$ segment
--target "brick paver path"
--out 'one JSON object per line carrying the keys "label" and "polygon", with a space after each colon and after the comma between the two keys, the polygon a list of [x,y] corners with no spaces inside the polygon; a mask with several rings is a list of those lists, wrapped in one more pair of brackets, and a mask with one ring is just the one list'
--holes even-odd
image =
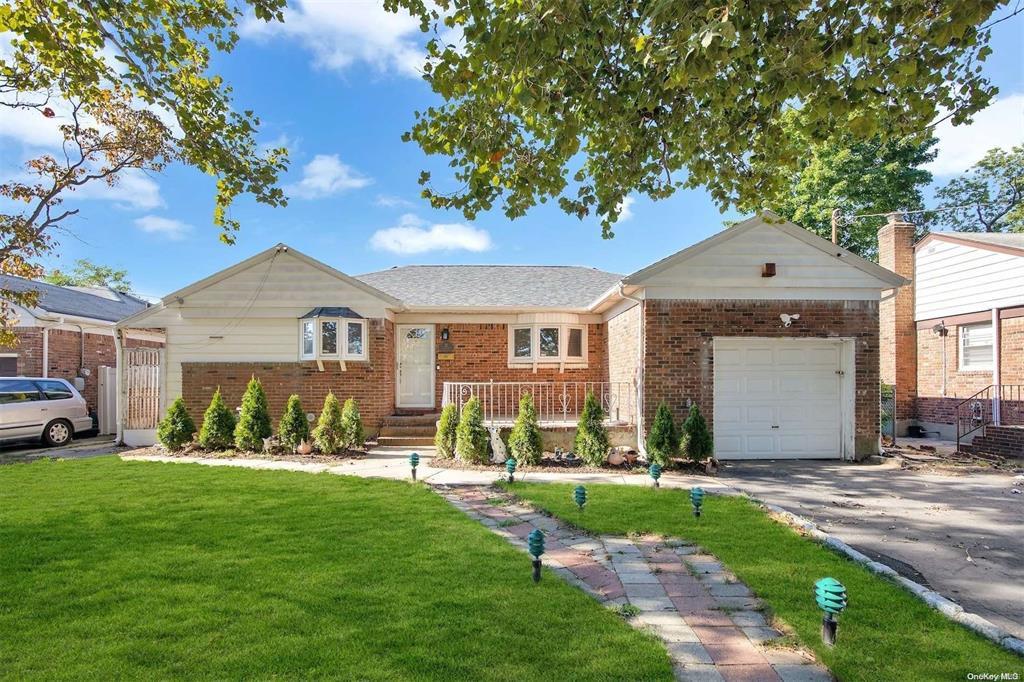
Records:
{"label": "brick paver path", "polygon": [[831,681],[831,674],[805,653],[771,644],[782,635],[770,626],[761,611],[761,602],[714,558],[687,542],[584,535],[551,517],[539,513],[502,492],[486,486],[434,487],[457,508],[525,551],[527,534],[539,527],[546,534],[546,552],[542,558],[547,567],[611,608],[631,604],[640,612],[629,620],[634,626],[648,628],[661,638],[672,658],[678,680],[736,680],[798,682]]}

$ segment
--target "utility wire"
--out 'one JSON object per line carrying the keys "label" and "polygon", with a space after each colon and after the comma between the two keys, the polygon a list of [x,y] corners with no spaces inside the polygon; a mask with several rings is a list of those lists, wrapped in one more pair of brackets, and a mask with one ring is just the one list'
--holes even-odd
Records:
{"label": "utility wire", "polygon": [[840,214],[843,221],[863,218],[880,217],[886,217],[893,213],[909,215],[928,213],[935,213],[979,207],[989,207],[997,205],[992,203],[977,204],[973,203],[964,205],[931,209],[910,210],[910,211],[899,210],[877,213],[849,215]]}

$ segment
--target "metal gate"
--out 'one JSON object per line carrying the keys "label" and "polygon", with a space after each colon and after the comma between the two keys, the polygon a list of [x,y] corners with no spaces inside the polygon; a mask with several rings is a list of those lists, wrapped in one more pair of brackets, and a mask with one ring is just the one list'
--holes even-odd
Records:
{"label": "metal gate", "polygon": [[895,445],[896,439],[896,416],[895,393],[895,385],[882,383],[880,386],[880,432],[883,439],[889,438],[891,443]]}
{"label": "metal gate", "polygon": [[163,349],[138,347],[126,349],[124,353],[125,357],[124,379],[125,401],[124,428],[134,430],[156,429],[160,417],[160,394],[161,370]]}

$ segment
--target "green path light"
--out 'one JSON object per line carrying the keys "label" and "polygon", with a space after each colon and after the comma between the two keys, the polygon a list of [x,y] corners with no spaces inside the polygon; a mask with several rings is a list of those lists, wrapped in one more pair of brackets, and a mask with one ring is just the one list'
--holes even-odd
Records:
{"label": "green path light", "polygon": [[574,500],[580,511],[582,511],[587,502],[587,495],[586,488],[582,485],[578,485],[574,490]]}
{"label": "green path light", "polygon": [[838,626],[838,622],[835,618],[846,608],[848,601],[845,587],[838,581],[830,577],[819,579],[815,584],[815,597],[817,605],[824,613],[822,624],[822,640],[828,646],[834,646]]}
{"label": "green path light", "polygon": [[516,470],[516,460],[510,456],[506,461],[505,465],[508,475],[508,482],[510,483],[514,482],[514,473]]}
{"label": "green path light", "polygon": [[541,562],[540,558],[545,550],[545,537],[543,532],[539,529],[534,529],[528,536],[527,540],[529,553],[534,557],[533,562],[533,579],[535,583],[540,581],[541,569]]}
{"label": "green path light", "polygon": [[705,495],[705,491],[700,487],[691,488],[690,497],[693,508],[694,517],[701,517],[701,509]]}
{"label": "green path light", "polygon": [[649,476],[653,479],[655,488],[659,488],[659,480],[662,474],[662,468],[656,461],[649,466]]}
{"label": "green path light", "polygon": [[414,452],[409,455],[409,463],[411,467],[412,473],[412,478],[415,482],[416,478],[416,470],[418,466],[420,459],[418,453]]}

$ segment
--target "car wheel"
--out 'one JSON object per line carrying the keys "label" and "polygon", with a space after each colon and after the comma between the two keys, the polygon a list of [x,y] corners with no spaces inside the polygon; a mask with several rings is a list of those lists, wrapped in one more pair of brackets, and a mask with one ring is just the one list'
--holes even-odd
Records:
{"label": "car wheel", "polygon": [[61,446],[66,444],[71,441],[73,432],[71,424],[65,420],[54,420],[45,427],[43,434],[43,439],[46,444],[50,446]]}

